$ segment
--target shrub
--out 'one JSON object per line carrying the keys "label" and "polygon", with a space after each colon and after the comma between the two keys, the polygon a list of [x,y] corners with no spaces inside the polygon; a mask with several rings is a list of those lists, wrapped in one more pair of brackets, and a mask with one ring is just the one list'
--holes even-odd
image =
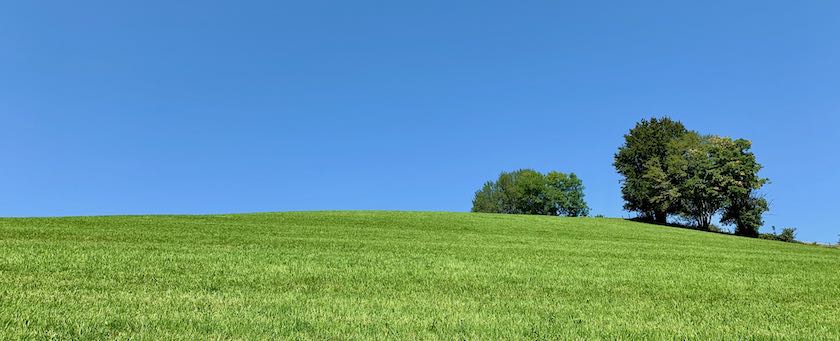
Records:
{"label": "shrub", "polygon": [[772,233],[763,233],[758,235],[759,238],[763,239],[799,243],[795,238],[796,236],[796,228],[788,227],[782,229],[781,233],[777,233],[775,226],[772,226]]}
{"label": "shrub", "polygon": [[778,238],[775,234],[771,233],[762,233],[758,235],[760,239],[773,240],[779,240]]}
{"label": "shrub", "polygon": [[787,242],[795,242],[796,230],[795,228],[787,227],[788,228],[783,228],[781,233],[778,236],[779,240]]}

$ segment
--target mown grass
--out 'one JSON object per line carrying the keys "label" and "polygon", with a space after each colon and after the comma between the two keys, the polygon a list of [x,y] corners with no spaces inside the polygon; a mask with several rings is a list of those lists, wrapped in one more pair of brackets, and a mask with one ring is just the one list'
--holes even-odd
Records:
{"label": "mown grass", "polygon": [[117,338],[152,339],[391,339],[395,338],[468,339],[646,338],[651,339],[840,339],[840,250],[723,235],[609,219],[549,217],[456,213],[368,212],[313,212],[210,216],[143,216],[0,219],[0,339],[35,338],[88,339]]}

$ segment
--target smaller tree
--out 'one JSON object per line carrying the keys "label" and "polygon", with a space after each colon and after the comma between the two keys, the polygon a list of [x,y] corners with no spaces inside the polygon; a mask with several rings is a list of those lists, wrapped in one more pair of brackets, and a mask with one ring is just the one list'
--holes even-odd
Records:
{"label": "smaller tree", "polygon": [[502,172],[496,181],[490,181],[484,184],[482,188],[474,194],[472,212],[545,215],[586,216],[590,210],[584,200],[582,181],[574,174],[568,174],[557,172],[550,172],[546,175],[530,169],[523,169],[512,172]]}
{"label": "smaller tree", "polygon": [[550,214],[548,198],[546,191],[546,184],[544,175],[536,171],[528,169],[524,169],[511,173],[513,177],[510,195],[513,205],[512,213],[519,214],[544,215]]}

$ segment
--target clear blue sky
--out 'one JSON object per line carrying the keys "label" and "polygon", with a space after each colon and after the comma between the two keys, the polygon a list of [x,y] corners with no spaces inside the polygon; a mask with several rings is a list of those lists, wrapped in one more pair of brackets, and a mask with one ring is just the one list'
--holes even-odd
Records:
{"label": "clear blue sky", "polygon": [[758,1],[627,2],[425,1],[228,1],[13,1],[0,4],[0,142],[3,152],[0,174],[0,216],[18,216],[233,212],[354,209],[469,211],[474,190],[503,170],[530,168],[574,172],[583,178],[592,213],[623,217],[618,178],[610,162],[625,132],[643,117],[668,114],[698,131],[750,139],[772,183],[765,191],[773,206],[766,225],[796,226],[802,240],[835,242],[840,231],[840,160],[840,5],[833,1],[778,2]]}

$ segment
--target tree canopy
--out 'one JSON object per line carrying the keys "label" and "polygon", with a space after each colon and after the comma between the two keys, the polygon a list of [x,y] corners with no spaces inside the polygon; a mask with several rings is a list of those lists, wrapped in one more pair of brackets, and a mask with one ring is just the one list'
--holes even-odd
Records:
{"label": "tree canopy", "polygon": [[689,133],[682,123],[666,117],[661,119],[655,118],[641,121],[624,137],[625,143],[615,155],[614,164],[619,174],[624,177],[621,190],[625,203],[624,208],[629,211],[637,212],[644,218],[665,224],[668,215],[676,213],[677,209],[673,188],[666,177],[670,144]]}
{"label": "tree canopy", "polygon": [[757,175],[761,168],[751,150],[751,144],[748,140],[701,134],[688,130],[679,122],[667,118],[655,119],[640,121],[625,137],[625,145],[621,147],[615,157],[615,168],[624,178],[622,189],[626,209],[638,212],[641,217],[662,223],[666,222],[668,216],[675,215],[687,220],[702,229],[709,229],[715,216],[720,215],[722,224],[735,225],[736,235],[757,236],[759,227],[763,224],[762,214],[769,209],[767,201],[757,193],[768,180]]}
{"label": "tree canopy", "polygon": [[589,209],[584,199],[582,182],[574,173],[568,174],[553,171],[545,174],[529,169],[522,169],[512,172],[502,172],[496,181],[488,181],[474,196],[472,212],[519,214],[583,216],[588,215]]}

